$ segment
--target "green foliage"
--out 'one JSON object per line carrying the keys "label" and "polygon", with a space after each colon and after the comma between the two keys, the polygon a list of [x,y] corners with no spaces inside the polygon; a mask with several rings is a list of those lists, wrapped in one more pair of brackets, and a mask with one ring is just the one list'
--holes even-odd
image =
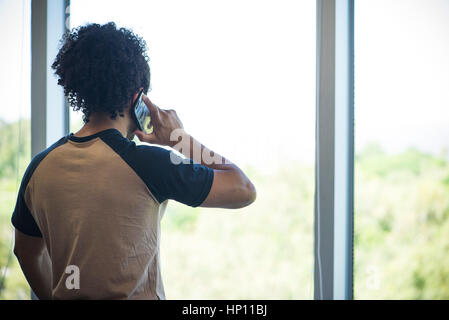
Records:
{"label": "green foliage", "polygon": [[400,172],[411,173],[415,175],[419,175],[429,167],[444,167],[446,163],[445,159],[435,157],[431,155],[423,153],[416,149],[411,148],[405,152],[399,154],[393,155],[386,154],[378,144],[373,143],[368,145],[357,155],[356,160],[359,166],[365,173],[384,177],[390,174],[396,174]]}
{"label": "green foliage", "polygon": [[[387,155],[374,145],[357,156],[355,180],[355,294],[358,299],[449,299],[449,237],[449,189],[444,179],[449,171],[449,163],[445,160],[412,149],[398,155]],[[378,283],[373,285],[373,278]]]}
{"label": "green foliage", "polygon": [[23,120],[12,123],[6,123],[0,120],[0,178],[16,178],[17,173],[30,159],[30,149],[31,142],[30,120]]}
{"label": "green foliage", "polygon": [[177,232],[181,232],[186,233],[195,231],[196,224],[200,210],[199,208],[190,208],[181,204],[175,202],[171,202],[169,212],[170,212],[169,217],[166,216],[162,221],[163,226],[168,230]]}
{"label": "green foliage", "polygon": [[[12,299],[29,298],[29,288],[17,261],[12,253],[13,230],[10,220],[12,212],[14,207],[18,189],[22,176],[30,160],[30,121],[26,119],[13,123],[5,123],[0,120],[0,286],[3,284],[5,290],[0,290],[0,299]],[[1,282],[5,274],[4,283]]]}
{"label": "green foliage", "polygon": [[280,169],[263,173],[255,168],[246,171],[257,187],[258,197],[255,203],[247,208],[235,210],[213,209],[183,207],[183,214],[196,216],[194,229],[187,232],[183,228],[175,229],[172,220],[177,221],[178,206],[171,203],[164,217],[161,247],[163,276],[168,299],[190,298],[195,299],[207,298],[216,299],[310,299],[313,294],[313,195],[314,168],[306,168],[296,163],[290,163]]}

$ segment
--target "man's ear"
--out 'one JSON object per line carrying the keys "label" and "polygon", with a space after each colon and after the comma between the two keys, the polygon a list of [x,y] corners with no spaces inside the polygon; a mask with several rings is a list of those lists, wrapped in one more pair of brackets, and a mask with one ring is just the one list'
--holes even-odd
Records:
{"label": "man's ear", "polygon": [[133,95],[131,100],[125,109],[125,110],[129,109],[130,111],[137,98],[141,90],[142,92],[143,88],[139,88],[139,90],[135,93]]}
{"label": "man's ear", "polygon": [[132,99],[131,104],[132,106],[135,102],[139,94],[142,89],[141,87],[138,92],[134,93]]}
{"label": "man's ear", "polygon": [[142,87],[140,88],[139,89],[139,90],[133,94],[132,99],[130,105],[131,107],[134,104],[139,94],[143,89]]}

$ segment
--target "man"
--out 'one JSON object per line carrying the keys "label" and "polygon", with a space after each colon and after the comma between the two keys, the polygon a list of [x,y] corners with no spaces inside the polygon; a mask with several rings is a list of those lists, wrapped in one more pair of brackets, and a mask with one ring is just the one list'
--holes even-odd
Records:
{"label": "man", "polygon": [[[159,243],[160,239],[160,222],[169,198],[193,207],[241,208],[252,203],[256,196],[255,188],[243,172],[235,165],[205,147],[186,132],[175,111],[160,109],[145,96],[144,101],[150,112],[153,129],[151,135],[138,130],[132,114],[134,103],[140,91],[147,92],[150,84],[150,73],[145,41],[125,28],[117,29],[113,22],[103,25],[91,24],[78,28],[66,37],[52,67],[72,107],[83,112],[85,125],[77,132],[64,137],[33,158],[23,178],[12,220],[16,230],[14,252],[31,287],[40,299],[165,299],[160,267]],[[162,147],[143,145],[136,146],[131,140],[136,134],[141,141],[174,148],[183,145],[178,151],[184,154],[185,159]],[[195,149],[207,157],[193,157]],[[170,137],[176,131],[175,139]]]}

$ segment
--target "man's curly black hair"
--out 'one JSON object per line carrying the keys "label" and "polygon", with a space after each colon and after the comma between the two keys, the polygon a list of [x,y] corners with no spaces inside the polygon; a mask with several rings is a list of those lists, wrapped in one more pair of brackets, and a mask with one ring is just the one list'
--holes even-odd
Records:
{"label": "man's curly black hair", "polygon": [[141,38],[128,29],[116,27],[115,23],[110,22],[104,25],[94,24],[88,24],[73,30],[62,39],[62,46],[52,66],[58,78],[58,84],[62,86],[67,97],[70,105],[75,111],[80,110],[84,113],[83,119],[86,124],[91,114],[97,112],[108,112],[113,120],[119,114],[123,117],[123,111],[136,92],[142,87],[147,94],[150,84],[150,73],[146,42]]}

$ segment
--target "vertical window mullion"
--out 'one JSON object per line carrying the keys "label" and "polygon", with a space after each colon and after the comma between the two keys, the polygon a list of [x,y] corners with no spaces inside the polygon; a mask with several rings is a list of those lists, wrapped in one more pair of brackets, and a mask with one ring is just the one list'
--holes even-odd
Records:
{"label": "vertical window mullion", "polygon": [[[59,139],[68,132],[68,110],[62,87],[58,85],[51,66],[58,52],[60,41],[66,29],[65,25],[67,0],[32,0],[31,7],[31,125],[31,155],[33,157]],[[33,292],[31,292],[31,299],[37,299]]]}
{"label": "vertical window mullion", "polygon": [[353,215],[353,105],[353,0],[317,0],[317,86],[316,149],[316,182],[315,217],[315,299],[352,299],[352,279]]}

